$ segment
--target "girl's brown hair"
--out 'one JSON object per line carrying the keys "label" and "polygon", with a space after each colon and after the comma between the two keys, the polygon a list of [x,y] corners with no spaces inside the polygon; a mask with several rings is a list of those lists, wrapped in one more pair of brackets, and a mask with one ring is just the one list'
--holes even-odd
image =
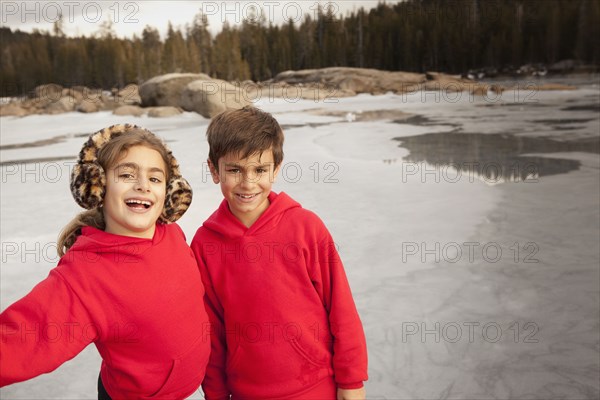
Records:
{"label": "girl's brown hair", "polygon": [[[164,145],[161,139],[150,132],[143,129],[132,128],[122,133],[113,135],[110,140],[99,149],[97,155],[98,163],[106,173],[115,164],[123,157],[129,148],[136,146],[143,146],[157,151],[161,156],[167,169],[167,181],[172,176],[171,165],[169,161],[168,150]],[[81,229],[86,226],[90,226],[101,230],[105,230],[105,222],[103,212],[100,206],[91,210],[87,210],[79,214],[65,226],[59,235],[57,247],[58,256],[62,257],[66,252],[75,242],[77,237],[81,235]]]}

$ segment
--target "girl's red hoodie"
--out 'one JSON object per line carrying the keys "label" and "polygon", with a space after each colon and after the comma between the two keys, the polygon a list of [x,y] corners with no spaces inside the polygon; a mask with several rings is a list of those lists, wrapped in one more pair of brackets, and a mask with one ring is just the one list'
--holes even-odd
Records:
{"label": "girl's red hoodie", "polygon": [[206,290],[206,304],[212,326],[212,352],[203,387],[207,399],[226,399],[230,394],[239,399],[264,399],[282,397],[301,398],[303,392],[333,376],[338,387],[347,389],[360,388],[367,377],[367,357],[365,337],[344,270],[331,236],[320,219],[313,213],[306,210],[284,193],[270,193],[270,206],[250,228],[245,227],[230,211],[225,200],[197,232],[191,246],[198,260]]}
{"label": "girl's red hoodie", "polygon": [[179,226],[157,224],[154,239],[143,239],[111,234],[89,227],[84,227],[76,242],[61,259],[58,266],[26,296],[7,308],[0,316],[0,386],[22,381],[53,370],[76,355],[90,343],[94,343],[102,357],[101,378],[108,393],[113,399],[179,399],[189,396],[198,388],[203,378],[210,351],[210,339],[203,335],[208,322],[202,299],[204,291],[195,259]]}

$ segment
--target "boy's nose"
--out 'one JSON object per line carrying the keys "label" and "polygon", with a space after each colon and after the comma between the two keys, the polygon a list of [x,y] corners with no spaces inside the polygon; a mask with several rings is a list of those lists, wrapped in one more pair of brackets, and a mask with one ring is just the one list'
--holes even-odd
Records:
{"label": "boy's nose", "polygon": [[240,186],[245,187],[250,187],[252,184],[252,180],[250,180],[247,176],[243,177],[240,183]]}
{"label": "boy's nose", "polygon": [[241,184],[250,185],[257,182],[258,181],[257,177],[258,178],[256,173],[245,173],[243,176]]}

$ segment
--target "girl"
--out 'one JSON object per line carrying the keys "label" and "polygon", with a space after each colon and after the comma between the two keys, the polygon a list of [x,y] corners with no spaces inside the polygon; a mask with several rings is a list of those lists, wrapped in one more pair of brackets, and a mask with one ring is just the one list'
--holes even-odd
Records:
{"label": "girl", "polygon": [[204,289],[195,259],[179,226],[171,223],[183,215],[191,202],[192,194],[190,186],[180,174],[177,161],[161,140],[149,131],[133,125],[111,126],[93,134],[83,147],[71,177],[71,191],[77,203],[88,210],[76,217],[60,235],[58,245],[60,261],[57,267],[26,296],[7,308],[0,316],[0,387],[22,381],[53,370],[82,351],[88,344],[94,343],[103,359],[98,384],[98,399],[184,398],[193,393],[202,382],[210,350],[210,339],[203,335],[208,320],[203,304]]}

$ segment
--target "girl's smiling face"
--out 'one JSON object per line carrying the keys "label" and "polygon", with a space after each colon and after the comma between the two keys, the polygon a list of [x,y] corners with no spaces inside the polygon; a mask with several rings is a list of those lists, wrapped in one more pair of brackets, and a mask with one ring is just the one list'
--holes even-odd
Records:
{"label": "girl's smiling face", "polygon": [[163,211],[166,193],[167,172],[165,163],[159,152],[142,145],[129,147],[115,164],[108,169],[106,176],[107,181],[103,209],[106,225],[105,231],[112,234],[144,238],[153,238],[156,222]]}

